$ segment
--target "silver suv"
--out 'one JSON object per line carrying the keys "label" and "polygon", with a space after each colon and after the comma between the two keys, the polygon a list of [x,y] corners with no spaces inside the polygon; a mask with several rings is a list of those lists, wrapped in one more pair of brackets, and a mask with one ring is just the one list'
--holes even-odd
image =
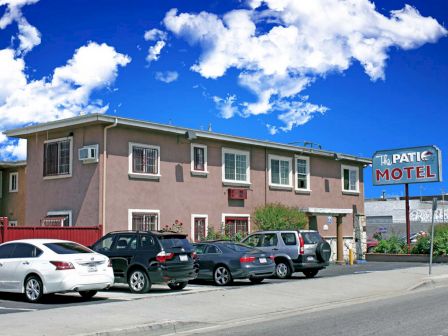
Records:
{"label": "silver suv", "polygon": [[274,255],[276,266],[276,276],[279,278],[289,278],[293,272],[303,272],[307,278],[311,278],[317,275],[318,271],[328,266],[331,255],[331,247],[322,237],[317,231],[309,230],[301,230],[297,231],[289,230],[283,230],[279,231],[262,231],[254,233],[245,238],[242,242],[248,245],[256,247],[261,250]]}

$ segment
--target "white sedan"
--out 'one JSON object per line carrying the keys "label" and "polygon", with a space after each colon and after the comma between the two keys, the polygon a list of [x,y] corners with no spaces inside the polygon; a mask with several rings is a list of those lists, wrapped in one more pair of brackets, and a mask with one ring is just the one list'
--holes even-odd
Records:
{"label": "white sedan", "polygon": [[24,293],[26,298],[30,302],[38,302],[44,294],[76,291],[83,297],[90,300],[98,291],[112,286],[114,281],[113,270],[108,257],[97,253],[80,244],[70,241],[50,239],[28,239],[8,242],[0,245],[0,291],[5,292]]}

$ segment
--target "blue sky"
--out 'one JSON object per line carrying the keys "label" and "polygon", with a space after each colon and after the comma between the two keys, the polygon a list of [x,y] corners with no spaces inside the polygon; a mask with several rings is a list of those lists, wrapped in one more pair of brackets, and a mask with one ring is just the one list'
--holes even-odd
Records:
{"label": "blue sky", "polygon": [[[213,131],[287,143],[311,140],[325,149],[369,157],[379,149],[435,144],[442,149],[445,162],[448,151],[448,138],[446,134],[448,95],[448,40],[444,26],[448,21],[448,2],[444,0],[408,1],[395,0],[375,1],[361,0],[349,10],[338,0],[301,1],[196,1],[98,0],[94,1],[0,0],[0,130],[91,112],[98,112],[200,129],[212,125]],[[2,159],[22,158],[24,146],[0,135]],[[445,182],[410,186],[411,195],[439,194],[443,186],[448,193],[448,175],[444,174]],[[402,195],[404,187],[372,187],[369,168],[365,170],[366,197],[379,196],[384,189],[391,195]]]}

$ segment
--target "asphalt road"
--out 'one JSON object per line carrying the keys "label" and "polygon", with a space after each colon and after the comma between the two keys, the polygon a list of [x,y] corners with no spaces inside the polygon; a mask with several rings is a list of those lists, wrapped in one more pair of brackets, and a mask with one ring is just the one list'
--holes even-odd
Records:
{"label": "asphalt road", "polygon": [[[31,304],[24,301],[23,296],[18,294],[0,293],[0,314],[23,312],[37,310],[50,309],[81,305],[104,304],[112,302],[126,301],[135,300],[156,295],[181,295],[186,293],[193,294],[198,291],[209,290],[229,290],[253,285],[248,281],[236,281],[230,286],[222,288],[214,286],[209,282],[200,281],[188,286],[183,292],[171,292],[167,286],[156,286],[149,294],[139,295],[132,294],[126,286],[115,287],[108,291],[99,293],[91,300],[85,302],[77,293],[65,294],[58,294],[46,296],[40,304]],[[331,265],[318,273],[317,277],[332,277],[353,274],[360,274],[368,272],[373,272],[412,267],[425,267],[425,265],[420,263],[396,263],[371,262],[352,266],[344,265]],[[267,279],[262,283],[272,285],[286,281],[313,281],[313,279],[306,279],[302,273],[294,273],[291,280],[282,280],[274,278]]]}
{"label": "asphalt road", "polygon": [[[448,304],[448,291],[445,287],[413,293],[406,296],[402,296],[366,303],[303,314],[275,320],[259,321],[255,323],[213,331],[213,336],[250,336],[254,335],[261,336],[265,335],[288,336],[313,335],[326,336],[358,336],[369,335],[394,336],[398,335],[415,336],[448,336],[448,328],[447,312]],[[191,335],[200,333],[192,331]]]}

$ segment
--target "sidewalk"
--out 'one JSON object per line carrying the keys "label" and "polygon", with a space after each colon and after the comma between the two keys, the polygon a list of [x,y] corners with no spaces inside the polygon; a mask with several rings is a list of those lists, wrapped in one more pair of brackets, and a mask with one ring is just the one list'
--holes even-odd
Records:
{"label": "sidewalk", "polygon": [[319,310],[344,305],[366,302],[408,292],[412,290],[435,286],[448,285],[448,265],[434,265],[431,279],[427,276],[428,269],[423,267],[350,275],[330,278],[302,279],[295,279],[274,284],[234,287],[227,289],[190,294],[165,296],[151,296],[138,300],[62,308],[4,315],[0,315],[0,335],[126,335],[135,333],[158,334],[217,325],[233,324],[252,319],[287,315],[293,313]]}

